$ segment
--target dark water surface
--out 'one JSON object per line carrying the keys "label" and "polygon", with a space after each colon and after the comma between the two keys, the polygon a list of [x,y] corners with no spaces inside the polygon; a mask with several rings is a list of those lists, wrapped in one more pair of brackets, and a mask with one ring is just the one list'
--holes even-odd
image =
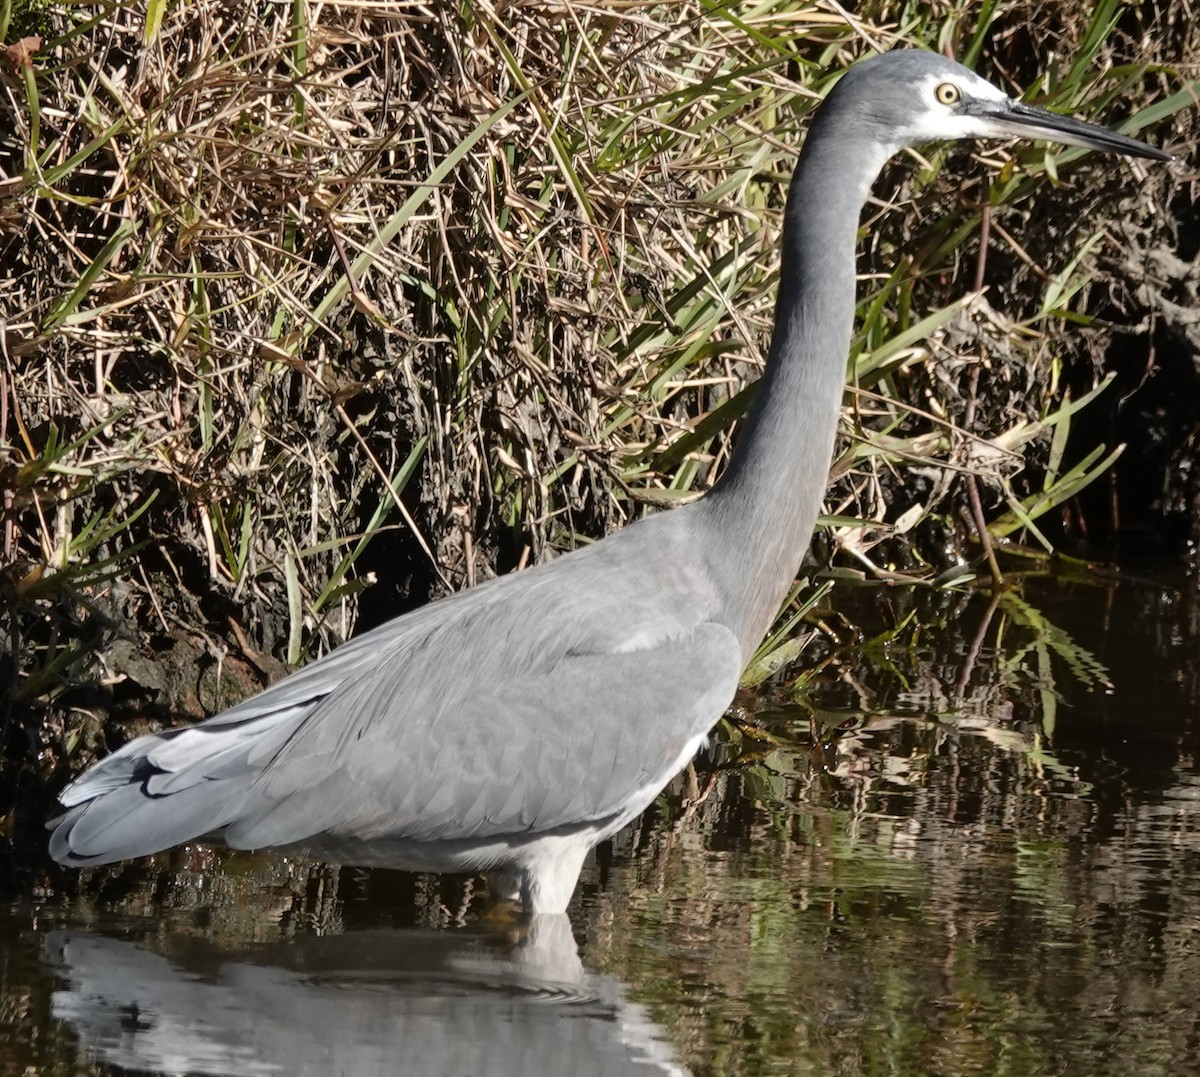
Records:
{"label": "dark water surface", "polygon": [[79,877],[47,870],[36,892],[10,895],[0,911],[0,1073],[395,1074],[1173,1074],[1200,1072],[1200,609],[1195,582],[1180,576],[1152,580],[1031,580],[1005,598],[843,588],[799,660],[742,701],[741,721],[631,829],[589,863],[568,923],[554,918],[534,929],[479,920],[482,897],[466,882],[193,849]]}

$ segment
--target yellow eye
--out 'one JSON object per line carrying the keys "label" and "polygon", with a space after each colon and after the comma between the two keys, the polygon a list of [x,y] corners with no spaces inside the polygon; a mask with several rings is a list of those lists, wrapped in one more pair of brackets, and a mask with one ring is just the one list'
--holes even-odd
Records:
{"label": "yellow eye", "polygon": [[958,104],[962,96],[961,91],[957,85],[949,82],[943,82],[936,87],[934,93],[938,102],[945,106],[952,106]]}

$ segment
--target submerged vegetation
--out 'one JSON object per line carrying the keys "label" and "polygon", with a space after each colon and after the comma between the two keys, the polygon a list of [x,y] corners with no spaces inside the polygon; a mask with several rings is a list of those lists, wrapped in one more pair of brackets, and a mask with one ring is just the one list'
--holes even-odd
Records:
{"label": "submerged vegetation", "polygon": [[[865,3],[851,16],[835,3],[546,3],[433,5],[260,3],[249,21],[208,0],[83,8],[0,1],[0,404],[0,630],[6,651],[5,753],[45,777],[88,753],[101,728],[93,713],[134,699],[139,722],[218,709],[222,693],[246,691],[367,622],[607,532],[645,509],[701,493],[723,466],[768,341],[784,185],[813,104],[845,65],[871,50],[910,44],[946,50],[1037,103],[1109,122],[1172,149],[1193,142],[1196,30],[1184,4]],[[1087,406],[1106,384],[1106,359],[1121,377],[1173,344],[1190,364],[1184,321],[1151,313],[1186,284],[1195,213],[1171,171],[1126,164],[1076,167],[1077,151],[984,146],[909,155],[886,172],[864,232],[858,335],[849,362],[845,417],[817,554],[823,566],[872,578],[965,581],[989,541],[1016,539],[1026,553],[1116,526],[1117,499],[1101,513],[1076,499],[1121,450]]]}

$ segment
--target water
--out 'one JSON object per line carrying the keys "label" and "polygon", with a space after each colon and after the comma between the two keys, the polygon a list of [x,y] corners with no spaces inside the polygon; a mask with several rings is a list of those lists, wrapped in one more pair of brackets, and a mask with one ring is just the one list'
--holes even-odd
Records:
{"label": "water", "polygon": [[1200,602],[1190,579],[1030,580],[1006,599],[844,588],[799,662],[741,701],[740,722],[631,829],[588,864],[570,919],[537,929],[478,920],[481,897],[467,882],[194,849],[83,876],[50,871],[0,910],[0,1073],[384,1074],[1179,1074],[1200,1068]]}

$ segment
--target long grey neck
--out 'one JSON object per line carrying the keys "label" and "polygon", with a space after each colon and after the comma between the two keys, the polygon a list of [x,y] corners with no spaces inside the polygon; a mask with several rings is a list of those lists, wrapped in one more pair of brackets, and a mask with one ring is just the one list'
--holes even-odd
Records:
{"label": "long grey neck", "polygon": [[762,639],[796,575],[808,546],[826,485],[842,397],[855,305],[855,257],[858,220],[869,189],[890,152],[873,139],[833,135],[838,124],[817,116],[789,187],[782,245],[782,269],[769,357],[754,405],[741,432],[730,465],[712,492],[696,506],[697,515],[712,527],[719,553],[712,567],[725,605],[724,620],[740,639],[746,660]]}

